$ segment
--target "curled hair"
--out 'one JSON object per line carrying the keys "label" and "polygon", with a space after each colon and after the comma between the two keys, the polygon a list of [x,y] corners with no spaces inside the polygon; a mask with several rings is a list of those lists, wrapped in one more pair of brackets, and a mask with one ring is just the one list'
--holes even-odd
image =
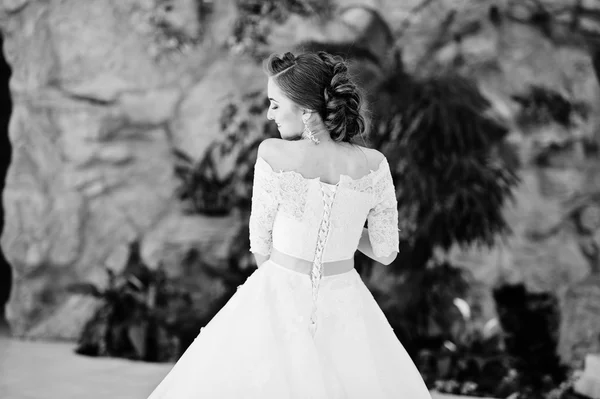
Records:
{"label": "curled hair", "polygon": [[282,55],[272,54],[265,63],[265,69],[268,75],[274,79],[277,85],[289,99],[301,107],[316,111],[320,116],[334,141],[341,142],[350,142],[354,136],[364,133],[366,126],[366,121],[361,111],[362,107],[362,96],[357,86],[350,78],[347,65],[341,57],[331,55],[322,51],[314,53],[303,53],[296,56],[288,51]]}

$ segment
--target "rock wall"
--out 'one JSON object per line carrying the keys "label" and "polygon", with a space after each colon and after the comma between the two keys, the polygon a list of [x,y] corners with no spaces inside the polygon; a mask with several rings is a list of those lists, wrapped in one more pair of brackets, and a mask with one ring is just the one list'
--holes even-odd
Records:
{"label": "rock wall", "polygon": [[105,277],[99,266],[123,267],[129,241],[140,238],[148,263],[157,264],[162,254],[161,249],[172,239],[180,248],[192,247],[208,252],[216,259],[226,257],[227,244],[240,222],[233,217],[215,221],[199,216],[184,216],[174,195],[175,187],[173,149],[183,149],[196,159],[219,134],[219,110],[225,103],[243,95],[240,86],[254,91],[265,83],[260,67],[248,62],[238,69],[239,60],[220,49],[226,37],[220,32],[235,19],[235,10],[229,1],[217,2],[209,20],[190,18],[190,2],[180,1],[175,8],[162,9],[153,1],[32,1],[2,1],[0,20],[5,41],[4,52],[13,70],[10,85],[14,103],[10,126],[10,137],[13,153],[3,198],[7,218],[1,245],[14,270],[13,289],[7,308],[7,317],[15,336],[75,339],[95,304],[88,298],[68,294],[64,289],[68,284],[81,281],[101,283]]}

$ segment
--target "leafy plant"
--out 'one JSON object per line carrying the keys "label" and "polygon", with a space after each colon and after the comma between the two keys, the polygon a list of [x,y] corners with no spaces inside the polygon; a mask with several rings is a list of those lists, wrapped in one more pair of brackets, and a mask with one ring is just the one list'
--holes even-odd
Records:
{"label": "leafy plant", "polygon": [[417,363],[426,381],[430,387],[441,392],[460,395],[523,399],[542,398],[540,399],[577,398],[572,389],[573,377],[568,378],[569,372],[561,363],[556,355],[558,324],[557,298],[547,293],[529,293],[522,284],[498,286],[493,292],[499,317],[482,325],[476,323],[466,301],[455,304],[460,308],[462,317],[455,317],[453,322],[461,328],[445,328],[445,333],[435,344],[421,349],[417,357]]}
{"label": "leafy plant", "polygon": [[205,0],[194,0],[191,2],[179,2],[171,0],[155,0],[149,20],[153,28],[152,32],[155,42],[162,51],[180,51],[198,44],[202,41],[209,18],[212,15],[214,6],[213,1]]}
{"label": "leafy plant", "polygon": [[528,292],[523,284],[498,286],[494,291],[494,297],[500,323],[505,333],[505,344],[506,352],[516,360],[515,368],[519,373],[521,385],[535,392],[548,392],[565,380],[567,375],[567,369],[562,364],[557,354],[558,336],[560,317],[557,297],[549,293],[534,293]]}
{"label": "leafy plant", "polygon": [[130,246],[130,256],[123,272],[118,274],[107,268],[108,283],[105,288],[89,283],[74,284],[67,288],[72,292],[92,296],[100,300],[100,306],[93,316],[85,325],[78,343],[75,353],[91,356],[107,356],[159,362],[176,360],[189,345],[190,337],[197,334],[204,321],[200,320],[191,313],[191,296],[174,280],[169,279],[163,269],[152,270],[142,262],[139,252],[139,243],[133,242]]}
{"label": "leafy plant", "polygon": [[521,105],[521,110],[517,120],[523,125],[537,124],[537,125],[551,122],[555,122],[566,127],[571,126],[572,122],[572,117],[576,114],[585,115],[587,110],[584,104],[573,102],[560,93],[549,88],[537,85],[531,85],[525,93],[512,95],[512,99]]}
{"label": "leafy plant", "polygon": [[187,213],[197,213],[215,216],[220,216],[227,215],[233,208],[235,201],[234,191],[235,187],[233,183],[236,177],[234,173],[221,179],[213,155],[216,145],[212,144],[209,148],[205,157],[196,162],[185,153],[179,150],[174,150],[174,155],[176,160],[175,173],[182,183],[177,190],[177,194],[179,198],[185,205],[184,211]]}
{"label": "leafy plant", "polygon": [[431,321],[444,320],[446,324],[437,326],[434,332],[420,332],[421,339],[418,343],[419,350],[415,358],[418,366],[428,386],[440,392],[470,396],[495,396],[502,392],[512,392],[508,387],[512,384],[513,359],[505,354],[503,348],[503,333],[495,319],[489,320],[484,324],[478,322],[477,309],[470,304],[469,291],[470,281],[465,277],[466,272],[446,263],[428,269],[428,286],[439,289],[427,294],[428,302],[444,315],[437,315],[429,309],[422,309],[423,314],[431,315]]}
{"label": "leafy plant", "polygon": [[400,252],[390,271],[401,277],[395,291],[405,305],[383,306],[387,316],[400,321],[403,328],[396,328],[397,335],[414,357],[425,341],[439,339],[427,331],[428,320],[435,319],[437,324],[444,325],[445,311],[437,313],[431,301],[433,293],[444,298],[443,290],[453,297],[462,298],[449,284],[450,279],[438,284],[431,278],[436,267],[450,269],[448,264],[434,260],[436,251],[445,251],[455,246],[493,246],[498,236],[511,233],[502,213],[505,204],[513,198],[513,190],[519,182],[515,163],[510,161],[501,151],[507,128],[499,121],[491,117],[489,101],[481,94],[474,82],[464,77],[453,75],[443,75],[417,79],[400,70],[384,80],[377,89],[378,101],[373,107],[375,120],[370,141],[372,146],[384,152],[389,160],[397,192],[400,220],[401,237]]}
{"label": "leafy plant", "polygon": [[235,23],[231,40],[231,46],[235,48],[240,52],[247,53],[258,58],[266,56],[259,51],[260,45],[266,44],[270,29],[273,24],[283,23],[290,15],[313,16],[323,17],[331,14],[335,6],[334,2],[327,0],[269,0],[265,1],[257,0],[237,0],[236,5],[238,9],[238,17]]}
{"label": "leafy plant", "polygon": [[456,244],[463,246],[474,244],[493,245],[498,234],[505,234],[510,231],[501,212],[505,203],[512,198],[512,191],[520,181],[517,174],[498,153],[499,146],[508,129],[500,122],[488,116],[491,104],[479,91],[475,83],[461,76],[445,75],[419,81],[401,72],[382,82],[377,125],[377,134],[372,137],[374,146],[383,150],[392,161],[393,173],[398,192],[399,208],[403,216],[405,234],[409,237],[412,249],[423,245],[423,254],[417,261],[419,269],[424,267],[434,248],[447,249]]}
{"label": "leafy plant", "polygon": [[[196,161],[181,150],[175,150],[174,155],[176,160],[175,173],[180,182],[177,192],[178,197],[185,205],[184,210],[189,213],[196,213],[217,216],[228,215],[234,208],[249,214],[254,168],[257,149],[261,141],[268,137],[276,137],[277,131],[273,124],[263,121],[262,115],[267,106],[268,101],[263,92],[257,91],[244,95],[241,103],[230,103],[223,110],[221,116],[221,130],[224,137],[210,144],[203,157]],[[261,123],[255,120],[261,115]],[[229,170],[223,165],[229,165]]]}

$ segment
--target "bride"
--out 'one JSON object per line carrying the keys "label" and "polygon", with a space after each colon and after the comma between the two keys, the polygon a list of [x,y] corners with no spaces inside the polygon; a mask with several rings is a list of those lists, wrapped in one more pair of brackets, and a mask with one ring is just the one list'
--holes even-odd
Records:
{"label": "bride", "polygon": [[394,186],[387,160],[379,151],[351,144],[352,138],[363,133],[366,121],[361,113],[361,97],[342,60],[324,52],[295,55],[289,52],[281,56],[273,55],[266,61],[270,106],[266,117],[277,124],[282,139],[266,139],[259,147],[255,169],[250,222],[250,250],[255,256],[258,268],[207,325],[148,399],[235,399],[429,399],[430,395],[416,367],[398,340],[380,308],[354,268],[353,257],[356,250],[383,264],[391,264],[398,252],[398,213]]}

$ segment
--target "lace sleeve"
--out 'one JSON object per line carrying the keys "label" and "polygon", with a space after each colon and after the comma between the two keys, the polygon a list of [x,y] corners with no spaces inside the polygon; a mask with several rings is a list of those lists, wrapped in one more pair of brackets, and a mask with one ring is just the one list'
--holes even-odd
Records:
{"label": "lace sleeve", "polygon": [[251,207],[251,213],[249,221],[250,245],[250,252],[257,253],[266,256],[270,255],[272,243],[272,229],[279,202],[278,183],[278,176],[272,171],[270,167],[262,158],[258,158],[254,170],[254,177]]}
{"label": "lace sleeve", "polygon": [[368,231],[370,240],[374,254],[379,257],[384,257],[388,256],[394,251],[399,251],[398,213],[395,189],[388,163],[384,160],[378,173],[374,176],[373,187],[373,195],[374,205],[368,215]]}

